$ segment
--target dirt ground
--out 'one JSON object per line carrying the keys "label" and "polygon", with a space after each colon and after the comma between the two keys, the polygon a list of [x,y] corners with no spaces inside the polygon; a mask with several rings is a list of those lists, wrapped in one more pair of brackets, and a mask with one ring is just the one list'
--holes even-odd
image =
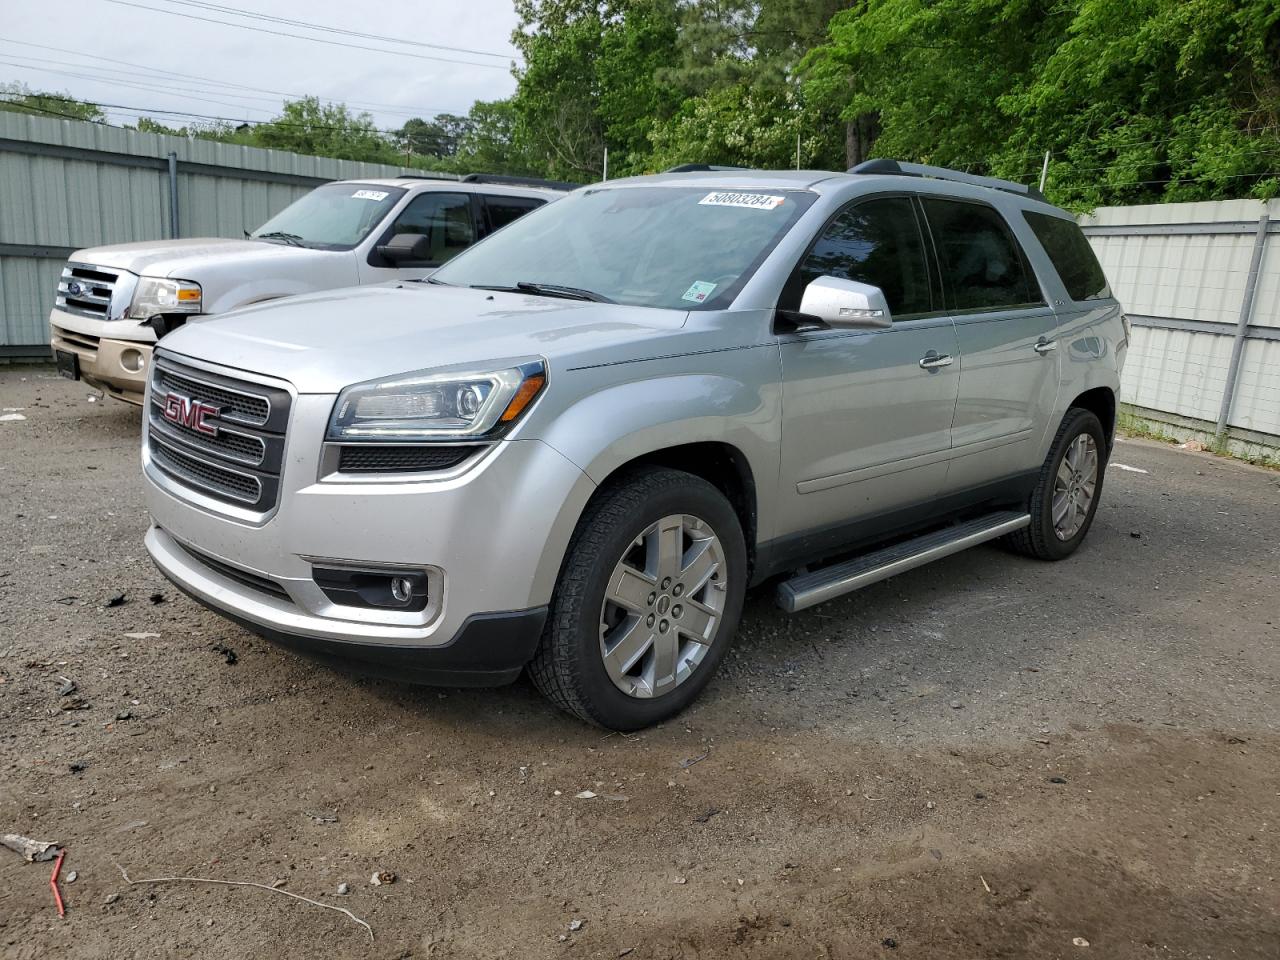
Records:
{"label": "dirt ground", "polygon": [[[239,957],[924,958],[1280,958],[1280,474],[1139,440],[1119,444],[1091,539],[1073,559],[1051,566],[983,547],[790,618],[762,591],[750,597],[734,652],[700,703],[680,719],[635,737],[609,736],[549,709],[525,681],[499,690],[437,690],[355,678],[286,654],[183,599],[146,560],[137,448],[139,412],[55,377],[48,367],[0,367],[0,405],[27,417],[0,425],[0,829],[65,844],[65,920],[54,909],[47,862],[33,865],[0,848],[0,957],[9,958]],[[252,887],[125,884],[117,863],[135,879],[184,875],[261,883],[346,908],[371,925],[375,938],[345,915]],[[395,883],[370,885],[376,871],[393,871]]]}

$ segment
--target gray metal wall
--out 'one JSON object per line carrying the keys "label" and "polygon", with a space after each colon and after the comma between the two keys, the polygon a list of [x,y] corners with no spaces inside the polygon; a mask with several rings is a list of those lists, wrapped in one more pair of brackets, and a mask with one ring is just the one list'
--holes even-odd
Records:
{"label": "gray metal wall", "polygon": [[1280,235],[1280,201],[1229,201],[1102,208],[1080,221],[1135,329],[1122,383],[1122,399],[1136,415],[1174,437],[1210,439],[1220,435],[1235,452],[1274,458],[1280,453]]}
{"label": "gray metal wall", "polygon": [[131,131],[102,124],[55,119],[0,111],[0,356],[45,355],[48,351],[48,316],[62,263],[73,250],[96,245],[171,238],[169,153],[177,154],[178,237],[242,236],[314,186],[328,180],[397,176],[406,168],[323,158]]}

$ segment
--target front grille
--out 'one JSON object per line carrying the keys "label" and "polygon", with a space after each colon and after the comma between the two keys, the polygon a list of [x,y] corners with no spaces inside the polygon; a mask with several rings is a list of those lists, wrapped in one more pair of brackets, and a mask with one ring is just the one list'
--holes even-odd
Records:
{"label": "front grille", "polygon": [[191,457],[165,442],[152,442],[152,459],[165,471],[208,493],[227,499],[256,505],[261,496],[261,483],[254,477],[228,470],[207,461]]}
{"label": "front grille", "polygon": [[341,448],[338,469],[342,472],[365,473],[420,472],[443,470],[453,467],[461,463],[481,448],[475,445],[453,446],[426,445],[412,446],[348,445]]}
{"label": "front grille", "polygon": [[155,392],[162,396],[172,391],[213,403],[224,408],[228,412],[223,418],[253,425],[264,425],[270,415],[270,404],[268,399],[258,393],[245,393],[235,389],[229,389],[205,378],[195,379],[184,375],[173,368],[167,366],[157,370],[155,377]]}
{"label": "front grille", "polygon": [[159,354],[152,364],[151,402],[148,412],[148,445],[153,466],[173,480],[208,497],[265,514],[278,502],[291,397],[285,390],[194,368]]}
{"label": "front grille", "polygon": [[62,271],[57,288],[55,302],[57,307],[69,313],[97,319],[112,319],[114,315],[112,309],[113,295],[120,277],[117,272],[87,264],[68,263]]}
{"label": "front grille", "polygon": [[182,550],[196,561],[225,577],[257,591],[286,599],[291,599],[286,591],[278,582],[243,569],[232,566],[218,559],[198,551],[182,543]]}

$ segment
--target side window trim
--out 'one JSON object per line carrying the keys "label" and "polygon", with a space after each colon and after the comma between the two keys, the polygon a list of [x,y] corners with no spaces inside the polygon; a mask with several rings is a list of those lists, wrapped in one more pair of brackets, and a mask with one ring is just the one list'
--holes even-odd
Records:
{"label": "side window trim", "polygon": [[929,284],[931,311],[906,314],[895,314],[892,318],[894,324],[945,317],[948,313],[940,296],[940,277],[934,270],[931,239],[925,234],[926,222],[917,206],[914,192],[895,190],[861,195],[839,207],[819,228],[793,266],[783,287],[783,293],[791,285],[800,269],[828,230],[840,217],[864,204],[875,200],[892,199],[907,199],[911,204],[917,231],[925,261]]}
{"label": "side window trim", "polygon": [[[1049,299],[1039,278],[1032,266],[1024,248],[1008,219],[997,207],[983,200],[941,194],[925,193],[917,195],[921,214],[929,234],[929,241],[934,253],[939,275],[939,286],[942,291],[946,311],[960,322],[967,316],[984,317],[993,313],[1018,313],[1049,307]],[[952,295],[942,268],[942,258],[934,242],[933,229],[924,207],[925,199],[934,199],[947,202],[962,203],[983,207],[993,212],[1000,222],[1018,257],[1026,276],[1030,277],[1040,295],[1040,300],[997,306],[960,309],[952,306]]]}

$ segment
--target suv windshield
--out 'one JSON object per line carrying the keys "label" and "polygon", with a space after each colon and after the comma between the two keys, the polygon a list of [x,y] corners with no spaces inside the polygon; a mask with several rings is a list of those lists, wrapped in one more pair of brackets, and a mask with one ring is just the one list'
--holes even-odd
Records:
{"label": "suv windshield", "polygon": [[353,183],[332,183],[318,187],[286,208],[249,236],[256,239],[326,250],[348,250],[353,248],[377,226],[406,191],[402,188],[380,185]]}
{"label": "suv windshield", "polygon": [[596,299],[632,305],[680,309],[719,308],[726,307],[781,238],[816,197],[811,192],[791,190],[726,191],[704,187],[641,187],[583,189],[529,214],[454,259],[434,275],[431,280],[453,285],[540,292],[566,288]]}

